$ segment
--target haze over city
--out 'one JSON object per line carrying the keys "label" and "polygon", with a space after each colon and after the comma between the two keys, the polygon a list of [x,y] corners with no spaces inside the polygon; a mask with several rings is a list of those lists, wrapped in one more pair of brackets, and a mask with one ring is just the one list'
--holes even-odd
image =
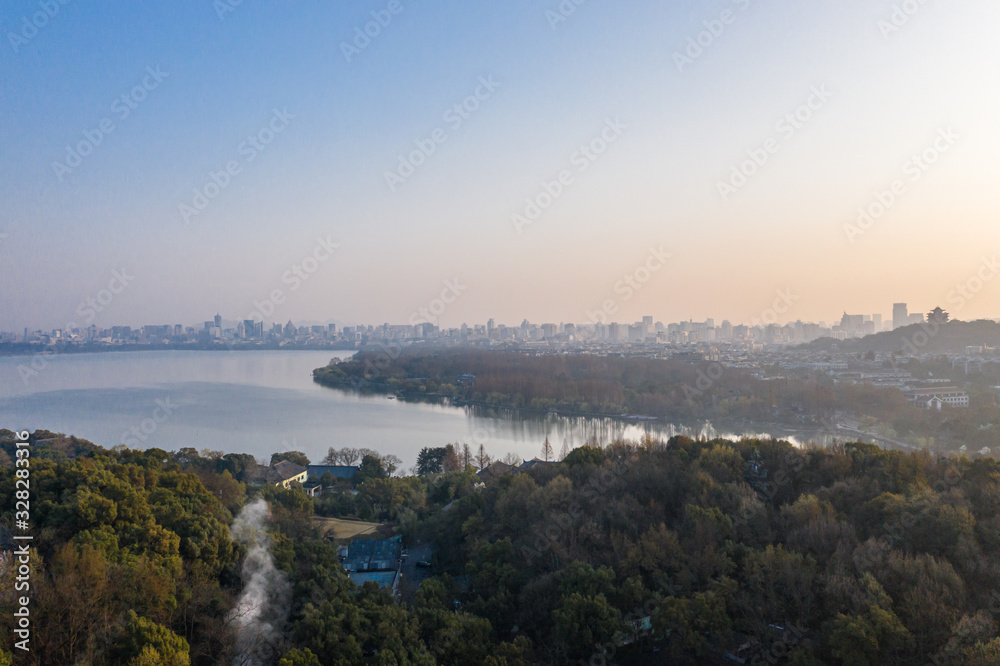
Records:
{"label": "haze over city", "polygon": [[[914,3],[904,12],[891,3],[779,6],[745,0],[660,6],[642,2],[560,4],[519,1],[496,7],[400,2],[344,6],[201,3],[116,9],[69,2],[34,32],[26,26],[38,3],[12,2],[3,9],[0,188],[7,212],[0,228],[0,330],[62,327],[121,270],[134,277],[95,323],[197,322],[219,310],[241,319],[277,288],[287,297],[272,319],[404,324],[455,279],[468,286],[440,317],[443,327],[470,322],[577,321],[614,298],[622,321],[727,319],[749,322],[787,288],[800,297],[781,321],[829,320],[843,311],[890,314],[891,303],[908,300],[924,311],[939,303],[959,318],[998,317],[994,285],[988,283],[957,313],[947,295],[973,278],[1000,245],[997,153],[1000,55],[992,42],[1000,7],[985,0],[954,6]],[[652,249],[671,256],[626,299],[615,285],[644,266]],[[324,244],[335,248],[298,284],[282,278]]]}
{"label": "haze over city", "polygon": [[500,2],[184,0],[162,3],[7,0],[0,9],[0,584],[0,664],[182,666],[729,664],[997,666],[1000,662],[1000,46],[997,0],[841,0],[837,2],[518,0]]}

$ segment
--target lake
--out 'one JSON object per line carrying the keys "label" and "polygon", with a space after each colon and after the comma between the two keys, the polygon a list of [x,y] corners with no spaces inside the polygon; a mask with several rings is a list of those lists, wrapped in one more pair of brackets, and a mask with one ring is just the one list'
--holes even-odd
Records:
{"label": "lake", "polygon": [[574,417],[499,415],[490,410],[390,400],[383,396],[363,396],[319,386],[312,381],[312,369],[326,365],[333,357],[349,358],[351,351],[157,351],[51,355],[37,374],[21,375],[17,367],[30,365],[34,357],[0,357],[0,427],[19,430],[43,429],[75,435],[108,448],[124,443],[132,448],[158,447],[170,451],[184,447],[250,453],[261,458],[282,450],[300,450],[317,463],[331,447],[365,447],[401,457],[406,468],[414,464],[420,448],[467,442],[475,450],[481,442],[495,459],[511,451],[527,459],[539,456],[546,435],[558,455],[564,443],[571,449],[593,438],[605,444],[619,437],[639,439],[647,432],[664,438],[676,433],[717,435],[709,424],[689,426]]}

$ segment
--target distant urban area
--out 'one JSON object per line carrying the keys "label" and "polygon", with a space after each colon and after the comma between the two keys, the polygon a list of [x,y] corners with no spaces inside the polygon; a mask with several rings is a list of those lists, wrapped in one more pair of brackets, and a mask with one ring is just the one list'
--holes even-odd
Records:
{"label": "distant urban area", "polygon": [[[703,368],[685,386],[684,402],[699,407],[681,415],[663,407],[655,416],[705,417],[718,409],[718,402],[702,404],[707,385],[717,384],[723,370],[764,382],[822,376],[833,383],[897,388],[911,405],[931,409],[996,406],[1000,395],[1000,324],[992,320],[965,322],[950,319],[950,314],[938,306],[926,314],[910,312],[906,303],[895,303],[891,320],[883,320],[882,315],[843,315],[838,323],[768,322],[776,312],[745,325],[714,321],[661,323],[648,316],[632,324],[596,321],[587,324],[523,322],[515,327],[489,321],[483,325],[443,328],[428,322],[397,325],[360,326],[273,324],[269,329],[256,320],[230,321],[219,315],[199,326],[160,325],[75,328],[0,334],[0,354],[19,355],[167,349],[218,350],[293,349],[314,350],[356,350],[366,355],[367,371],[359,364],[356,378],[322,375],[317,380],[333,386],[369,378],[374,368],[399,358],[435,349],[484,350],[533,355],[582,355],[667,360]],[[445,372],[429,387],[420,385],[421,395],[473,399],[472,391],[441,392],[437,384],[462,386]],[[839,413],[835,417],[856,430],[862,422],[855,413]],[[578,406],[545,404],[569,412],[593,412],[595,403],[582,410]],[[605,407],[646,414],[622,401]],[[803,414],[786,414],[778,421],[803,421]],[[401,387],[387,384],[378,386],[391,393]],[[870,426],[857,431],[876,435]]]}
{"label": "distant urban area", "polygon": [[0,349],[9,352],[37,351],[52,347],[83,348],[87,351],[138,346],[214,347],[223,348],[285,347],[361,349],[389,341],[401,344],[465,345],[483,347],[575,349],[599,353],[603,348],[640,347],[697,347],[725,349],[725,343],[744,350],[759,350],[765,347],[797,345],[821,339],[852,340],[917,324],[949,322],[949,314],[938,307],[927,313],[910,313],[906,303],[894,303],[892,318],[886,321],[881,314],[843,314],[837,323],[799,321],[777,324],[778,312],[785,307],[780,303],[748,323],[733,324],[728,320],[683,321],[665,324],[648,315],[633,323],[609,322],[604,310],[589,314],[588,323],[534,323],[524,320],[517,326],[498,324],[491,318],[487,323],[445,328],[425,320],[402,325],[393,324],[340,326],[334,323],[301,325],[273,323],[270,327],[258,320],[226,320],[220,315],[195,326],[160,324],[135,327],[123,325],[100,328],[95,325],[44,330],[24,328],[23,332],[0,332]]}

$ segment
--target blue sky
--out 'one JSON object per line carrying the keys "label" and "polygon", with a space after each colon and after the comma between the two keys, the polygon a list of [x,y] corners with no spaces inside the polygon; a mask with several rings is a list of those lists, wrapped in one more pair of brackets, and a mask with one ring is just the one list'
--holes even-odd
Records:
{"label": "blue sky", "polygon": [[[403,324],[454,279],[466,287],[439,322],[586,321],[586,314],[611,298],[623,322],[649,314],[660,320],[714,317],[748,322],[787,288],[799,297],[787,319],[831,319],[844,311],[888,314],[895,300],[928,310],[973,276],[997,246],[1000,48],[992,34],[1000,9],[986,0],[951,4],[851,0],[783,6],[753,0],[667,3],[587,0],[558,22],[559,1],[514,1],[497,4],[418,1],[391,3],[243,2],[222,14],[209,0],[119,7],[53,0],[49,18],[39,2],[8,2],[0,12],[0,192],[5,210],[0,239],[0,329],[63,326],[123,268],[135,278],[97,315],[96,324],[196,323],[216,313],[242,319],[278,289],[284,298],[269,319]],[[627,298],[614,287],[643,264],[651,246],[667,248],[673,258]],[[989,282],[955,314],[960,317],[1000,316],[998,293]],[[719,193],[722,182],[771,140],[778,148],[734,192]],[[513,224],[564,171],[571,181],[528,227]],[[429,140],[435,148],[405,181],[390,189],[385,174]],[[319,238],[335,240],[339,248],[297,284],[287,273],[313,255]],[[850,226],[898,179],[902,186],[886,212],[865,229]],[[212,181],[233,162],[236,172],[196,216],[182,213]],[[583,171],[578,149],[600,139],[609,122],[623,129]],[[343,50],[374,17],[391,18],[349,62]],[[102,140],[69,172],[55,164],[97,131]],[[911,158],[927,150],[936,159],[913,180]],[[700,38],[704,46],[679,68],[677,56]],[[798,112],[804,117],[791,132],[781,119]],[[448,111],[463,103],[468,107],[459,125]],[[246,143],[252,135],[272,139],[259,150]]]}

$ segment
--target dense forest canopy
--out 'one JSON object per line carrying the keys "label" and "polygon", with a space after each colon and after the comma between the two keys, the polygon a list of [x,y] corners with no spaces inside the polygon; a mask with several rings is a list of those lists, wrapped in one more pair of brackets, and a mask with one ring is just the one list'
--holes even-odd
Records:
{"label": "dense forest canopy", "polygon": [[[481,481],[471,463],[430,466],[422,476],[391,477],[372,452],[367,475],[335,484],[334,495],[311,498],[299,487],[261,486],[244,458],[207,452],[105,450],[87,442],[39,431],[31,435],[35,634],[32,651],[17,664],[232,664],[240,655],[232,611],[247,590],[245,555],[254,545],[230,530],[236,515],[265,501],[268,552],[284,592],[273,632],[256,644],[250,663],[310,666],[333,664],[492,664],[635,663],[654,652],[678,664],[723,663],[727,653],[751,663],[826,664],[1000,664],[1000,462],[884,451],[867,443],[804,449],[776,440],[694,441],[684,437],[574,449],[563,461]],[[361,510],[408,542],[434,543],[433,575],[400,599],[373,584],[353,585],[340,563],[334,541],[318,536],[314,514],[356,518]],[[14,510],[13,433],[0,430],[0,447],[7,456],[0,468],[0,521],[9,530]],[[3,647],[12,646],[12,567],[0,565]]]}
{"label": "dense forest canopy", "polygon": [[[982,375],[982,391],[972,394],[970,409],[925,410],[912,406],[898,388],[838,382],[824,373],[776,369],[774,379],[761,379],[741,370],[710,363],[691,363],[675,360],[589,355],[531,355],[513,352],[470,350],[448,350],[431,353],[418,351],[395,354],[367,353],[314,371],[314,381],[333,388],[395,394],[407,398],[423,399],[433,397],[498,407],[588,415],[640,415],[672,420],[727,419],[833,428],[837,419],[845,415],[877,430],[880,435],[941,452],[965,446],[971,451],[999,446],[1000,415],[991,386],[1000,380],[1000,376]],[[941,376],[948,363],[912,361],[907,367],[916,377]]]}

